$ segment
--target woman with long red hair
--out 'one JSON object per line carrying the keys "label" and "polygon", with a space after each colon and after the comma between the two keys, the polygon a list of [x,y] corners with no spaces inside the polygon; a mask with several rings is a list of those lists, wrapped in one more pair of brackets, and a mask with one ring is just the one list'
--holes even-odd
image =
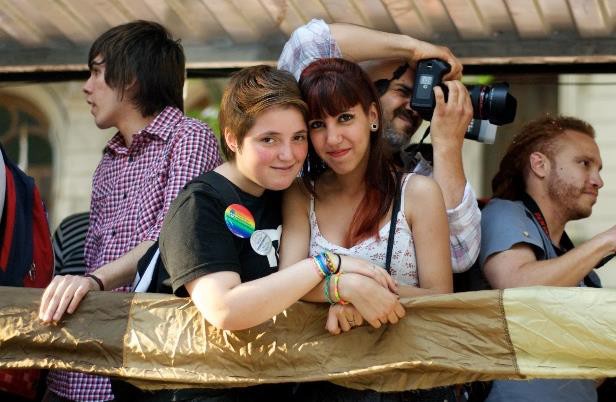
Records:
{"label": "woman with long red hair", "polygon": [[408,297],[452,292],[452,275],[445,205],[440,189],[431,178],[413,174],[398,174],[383,138],[381,112],[377,93],[367,75],[354,63],[341,59],[322,59],[314,62],[303,71],[300,80],[302,96],[308,105],[309,152],[301,176],[285,194],[283,205],[283,232],[281,244],[281,264],[283,268],[309,256],[327,251],[341,255],[350,255],[370,261],[376,269],[388,269],[397,284],[397,291],[393,291],[364,276],[344,274],[333,280],[323,281],[305,296],[303,300],[332,303],[326,329],[333,333],[347,331],[365,320],[376,328],[387,323],[395,323],[405,314],[400,304],[391,306],[391,298]]}

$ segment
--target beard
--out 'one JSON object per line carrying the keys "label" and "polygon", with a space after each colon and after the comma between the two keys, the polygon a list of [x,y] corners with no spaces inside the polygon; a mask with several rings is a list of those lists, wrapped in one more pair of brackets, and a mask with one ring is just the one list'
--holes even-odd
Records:
{"label": "beard", "polygon": [[397,152],[407,145],[410,139],[410,137],[404,134],[397,132],[393,127],[389,126],[384,129],[383,134],[387,144],[393,152]]}
{"label": "beard", "polygon": [[[391,116],[385,116],[384,137],[392,148],[398,150],[409,143],[411,138],[422,123],[422,119],[415,111],[410,111],[404,107],[399,107],[392,112]],[[394,118],[399,118],[407,123],[401,128],[394,126]]]}
{"label": "beard", "polygon": [[577,220],[589,217],[592,212],[592,205],[585,207],[579,203],[581,197],[584,193],[584,188],[579,188],[564,179],[557,173],[553,173],[548,180],[548,194],[550,198],[555,201],[564,217],[568,221],[573,220]]}

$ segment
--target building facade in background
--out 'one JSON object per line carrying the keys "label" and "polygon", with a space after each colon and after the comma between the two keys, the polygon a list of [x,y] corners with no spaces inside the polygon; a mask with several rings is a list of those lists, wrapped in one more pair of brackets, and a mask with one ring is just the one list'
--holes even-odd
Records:
{"label": "building facade in background", "polygon": [[[102,131],[95,126],[82,92],[82,82],[70,82],[39,84],[9,84],[0,89],[0,140],[16,163],[20,163],[36,180],[49,211],[51,230],[55,228],[64,217],[74,213],[88,211],[89,207],[92,176],[104,146],[114,132],[110,130]],[[572,115],[590,122],[595,128],[604,163],[602,174],[605,183],[591,218],[569,224],[568,231],[576,243],[580,242],[616,223],[616,176],[616,136],[611,132],[616,125],[616,114],[612,112],[616,91],[616,75],[576,75],[510,76],[499,79],[511,82],[511,91],[518,99],[518,113],[515,123],[498,129],[496,144],[488,145],[466,140],[464,148],[464,163],[467,176],[480,197],[490,197],[489,183],[512,136],[525,122],[546,112]],[[204,109],[206,118],[212,119],[225,79],[210,80],[189,80],[186,90],[186,106],[189,114],[196,118]],[[616,260],[599,271],[606,285],[616,288]]]}

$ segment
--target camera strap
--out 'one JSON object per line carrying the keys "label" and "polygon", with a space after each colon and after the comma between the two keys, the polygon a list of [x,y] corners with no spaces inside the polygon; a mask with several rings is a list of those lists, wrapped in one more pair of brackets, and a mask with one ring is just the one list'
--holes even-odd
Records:
{"label": "camera strap", "polygon": [[427,137],[430,133],[430,125],[428,125],[428,126],[424,132],[424,133],[419,143],[419,145],[422,145]]}
{"label": "camera strap", "polygon": [[383,96],[388,90],[391,83],[395,80],[400,79],[400,78],[410,66],[407,62],[399,66],[392,74],[392,78],[388,79],[384,78],[373,82],[374,85],[377,90],[379,97]]}
{"label": "camera strap", "polygon": [[403,148],[398,154],[399,156],[400,162],[404,167],[405,171],[414,171],[417,165],[421,162],[422,158],[431,163],[432,165],[433,160],[431,144],[424,144],[424,141],[430,133],[430,126],[428,126],[425,131],[419,143],[412,143]]}
{"label": "camera strap", "polygon": [[[527,209],[529,210],[535,219],[539,224],[546,236],[551,240],[549,230],[544,216],[539,207],[532,197],[525,192],[522,197],[522,201]],[[560,243],[560,247],[552,243],[553,246],[557,255],[557,256],[561,256],[575,247],[565,231],[563,233]]]}
{"label": "camera strap", "polygon": [[[525,192],[522,197],[522,201],[525,206],[531,213],[542,229],[550,241],[551,241],[547,224],[544,216],[536,202]],[[560,246],[555,245],[552,241],[552,245],[558,257],[561,256],[575,247],[567,233],[564,230],[560,242]],[[584,284],[589,287],[598,287],[595,281],[591,277],[590,279],[590,274],[584,277]],[[612,254],[599,261],[599,263],[593,268],[595,269],[599,268],[613,258],[616,254]]]}

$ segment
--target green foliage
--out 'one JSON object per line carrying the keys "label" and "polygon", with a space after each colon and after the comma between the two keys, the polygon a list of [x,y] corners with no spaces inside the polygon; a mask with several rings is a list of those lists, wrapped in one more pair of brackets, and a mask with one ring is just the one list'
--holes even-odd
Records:
{"label": "green foliage", "polygon": [[191,110],[187,111],[186,115],[204,122],[208,124],[213,131],[219,141],[220,141],[220,129],[218,119],[218,112],[219,110],[218,105],[214,107],[209,107],[204,110]]}
{"label": "green foliage", "polygon": [[490,75],[474,75],[472,76],[465,76],[462,78],[462,82],[466,85],[491,85],[495,80],[494,76]]}

